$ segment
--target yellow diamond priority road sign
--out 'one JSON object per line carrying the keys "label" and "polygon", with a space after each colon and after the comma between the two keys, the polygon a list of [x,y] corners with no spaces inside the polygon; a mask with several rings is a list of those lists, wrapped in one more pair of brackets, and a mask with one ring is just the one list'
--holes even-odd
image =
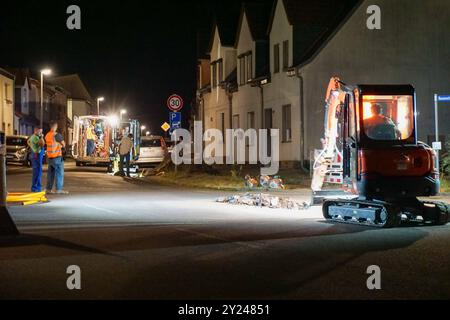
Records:
{"label": "yellow diamond priority road sign", "polygon": [[166,122],[160,127],[166,132],[170,129],[170,125]]}

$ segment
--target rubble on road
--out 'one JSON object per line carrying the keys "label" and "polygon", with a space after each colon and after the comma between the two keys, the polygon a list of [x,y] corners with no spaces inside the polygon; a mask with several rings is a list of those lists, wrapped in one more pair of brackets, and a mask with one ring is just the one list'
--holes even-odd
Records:
{"label": "rubble on road", "polygon": [[275,209],[277,208],[290,209],[303,210],[307,209],[311,206],[304,202],[298,202],[286,197],[273,196],[268,194],[260,193],[246,193],[243,195],[234,195],[226,197],[220,197],[215,201],[221,203],[225,203],[237,205],[258,206],[267,207]]}
{"label": "rubble on road", "polygon": [[165,171],[171,164],[171,158],[169,154],[167,154],[162,162],[154,168],[147,168],[143,169],[140,175],[140,178],[148,176],[161,176],[165,175]]}
{"label": "rubble on road", "polygon": [[280,177],[276,176],[273,177],[265,175],[259,177],[259,181],[257,180],[258,179],[247,174],[244,178],[245,180],[245,184],[247,188],[255,188],[260,187],[266,189],[275,189],[284,190],[285,188],[283,180]]}

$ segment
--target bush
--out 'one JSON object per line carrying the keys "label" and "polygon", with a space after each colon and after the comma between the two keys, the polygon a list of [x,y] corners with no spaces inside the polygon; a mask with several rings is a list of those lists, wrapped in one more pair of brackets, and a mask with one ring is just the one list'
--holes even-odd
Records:
{"label": "bush", "polygon": [[444,175],[445,176],[450,176],[450,136],[448,136],[446,140],[445,146],[445,150],[446,150],[442,155],[442,172]]}

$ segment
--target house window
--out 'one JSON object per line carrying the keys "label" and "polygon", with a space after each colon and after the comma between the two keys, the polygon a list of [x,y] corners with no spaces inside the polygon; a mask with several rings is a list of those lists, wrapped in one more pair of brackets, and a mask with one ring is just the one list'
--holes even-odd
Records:
{"label": "house window", "polygon": [[245,58],[246,57],[242,56],[240,57],[239,58],[239,71],[240,69],[239,81],[240,85],[244,85],[246,84],[245,73]]}
{"label": "house window", "polygon": [[240,127],[239,115],[233,115],[233,129],[239,129]]}
{"label": "house window", "polygon": [[288,69],[289,65],[289,41],[287,40],[283,42],[283,70],[284,70]]}
{"label": "house window", "polygon": [[223,64],[223,60],[221,59],[211,63],[212,73],[212,84],[213,88],[216,88],[220,83],[224,81],[224,75]]}
{"label": "house window", "polygon": [[212,63],[212,84],[213,88],[216,88],[217,86],[217,63],[213,62],[215,63]]}
{"label": "house window", "polygon": [[219,84],[224,81],[223,63],[223,60],[219,60],[217,63],[218,73],[219,78],[218,80]]}
{"label": "house window", "polygon": [[252,79],[253,77],[253,63],[252,52],[249,52],[246,58],[247,64],[247,77],[246,79],[247,81]]}
{"label": "house window", "polygon": [[292,139],[291,117],[291,105],[284,105],[282,108],[282,130],[283,128],[282,135],[282,141],[285,142],[290,142]]}
{"label": "house window", "polygon": [[220,113],[220,129],[222,133],[225,132],[225,113]]}
{"label": "house window", "polygon": [[275,44],[274,47],[274,73],[278,73],[280,70],[280,49],[279,44]]}
{"label": "house window", "polygon": [[249,80],[251,80],[253,76],[253,66],[252,53],[250,50],[249,52],[242,54],[238,56],[239,70],[239,83],[241,86],[247,84]]}
{"label": "house window", "polygon": [[247,129],[256,129],[255,126],[255,113],[253,112],[248,112],[247,115]]}

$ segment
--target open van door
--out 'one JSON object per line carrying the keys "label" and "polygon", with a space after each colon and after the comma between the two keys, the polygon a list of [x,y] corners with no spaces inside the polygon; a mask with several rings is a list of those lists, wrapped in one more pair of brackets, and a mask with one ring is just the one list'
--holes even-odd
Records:
{"label": "open van door", "polygon": [[78,117],[76,116],[74,116],[73,124],[73,128],[72,147],[72,156],[76,161],[79,155],[79,147],[80,127],[80,122]]}

